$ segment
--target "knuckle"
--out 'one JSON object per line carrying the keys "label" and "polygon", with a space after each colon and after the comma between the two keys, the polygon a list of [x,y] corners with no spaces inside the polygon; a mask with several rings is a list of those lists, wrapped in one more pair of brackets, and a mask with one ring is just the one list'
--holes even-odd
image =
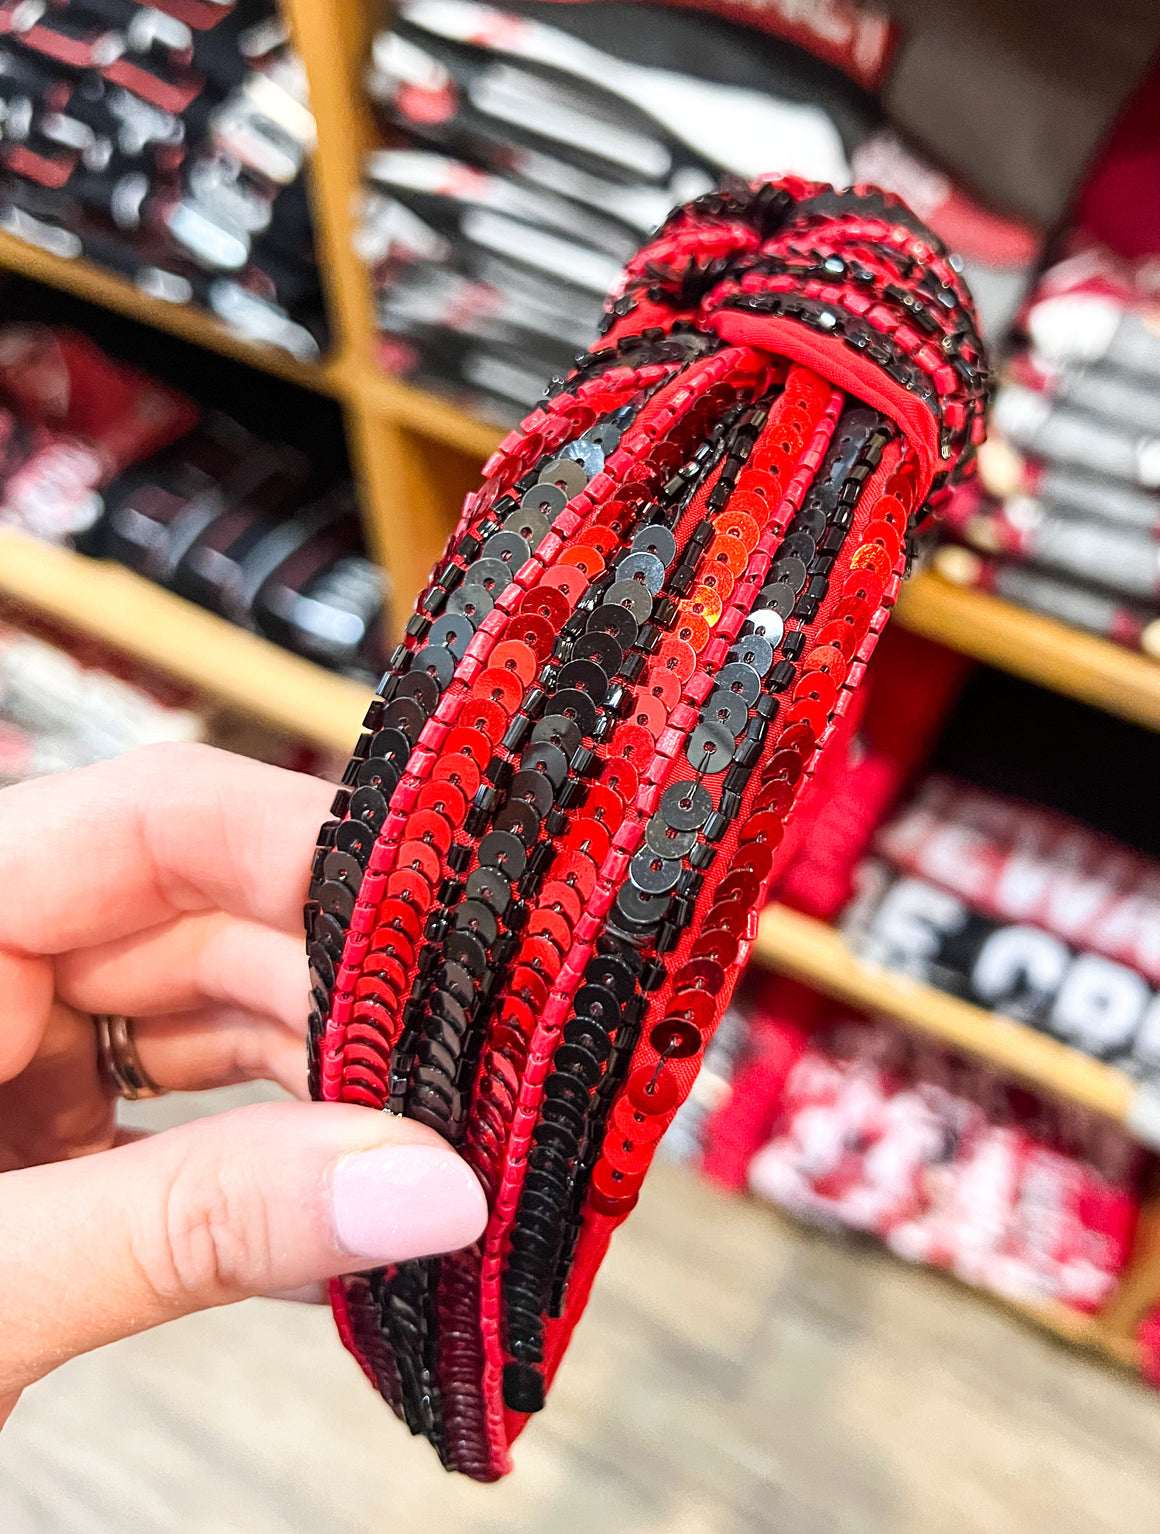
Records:
{"label": "knuckle", "polygon": [[160,1300],[178,1310],[232,1302],[266,1287],[271,1265],[268,1218],[264,1198],[243,1154],[233,1156],[211,1122],[190,1125],[186,1150],[176,1161],[151,1218],[137,1230],[135,1257],[150,1287]]}

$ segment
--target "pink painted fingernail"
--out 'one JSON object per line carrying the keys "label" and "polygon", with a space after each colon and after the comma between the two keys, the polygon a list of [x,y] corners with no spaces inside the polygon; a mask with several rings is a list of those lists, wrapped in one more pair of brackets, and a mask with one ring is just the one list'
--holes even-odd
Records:
{"label": "pink painted fingernail", "polygon": [[336,1165],[331,1184],[332,1220],[338,1243],[353,1256],[385,1263],[457,1250],[471,1243],[482,1233],[488,1217],[483,1189],[469,1167],[450,1148],[424,1144],[386,1146],[344,1158]]}

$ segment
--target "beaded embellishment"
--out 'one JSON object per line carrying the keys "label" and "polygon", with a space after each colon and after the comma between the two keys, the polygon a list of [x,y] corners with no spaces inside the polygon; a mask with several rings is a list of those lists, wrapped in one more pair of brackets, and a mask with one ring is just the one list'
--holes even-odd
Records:
{"label": "beaded embellishment", "polygon": [[492,456],[380,685],[317,849],[306,919],[312,980],[311,1077],[315,1096],[408,1114],[441,1132],[477,1172],[492,1211],[484,1238],[463,1252],[345,1277],[331,1291],[342,1339],[407,1426],[431,1439],[446,1467],[488,1481],[508,1472],[510,1444],[543,1400],[613,1231],[632,1209],[660,1138],[688,1091],[746,958],[762,902],[794,844],[795,812],[864,672],[908,565],[915,526],[936,497],[969,467],[983,428],[987,373],[969,297],[954,262],[903,205],[879,192],[786,180],[734,185],[679,209],[628,266],[596,345]]}

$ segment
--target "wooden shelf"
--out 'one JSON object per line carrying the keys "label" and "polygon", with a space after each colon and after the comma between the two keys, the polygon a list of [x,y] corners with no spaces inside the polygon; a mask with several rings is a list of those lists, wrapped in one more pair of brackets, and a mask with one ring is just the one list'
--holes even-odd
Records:
{"label": "wooden shelf", "polygon": [[[1111,1307],[1096,1316],[1085,1313],[1059,1302],[1020,1300],[970,1282],[948,1269],[924,1265],[924,1270],[953,1289],[967,1292],[1057,1336],[1068,1344],[1094,1352],[1106,1361],[1138,1372],[1140,1368],[1139,1350],[1131,1329],[1122,1332],[1116,1329]],[[773,1218],[796,1230],[818,1228],[808,1216],[793,1213],[761,1194],[751,1193],[750,1197]],[[1117,1295],[1113,1293],[1111,1305],[1115,1305]]]}
{"label": "wooden shelf", "polygon": [[0,268],[48,285],[200,346],[242,362],[287,381],[327,394],[342,394],[344,384],[343,371],[334,365],[302,363],[277,347],[247,342],[208,312],[195,305],[170,303],[145,294],[125,279],[86,260],[61,258],[0,230]]}
{"label": "wooden shelf", "polygon": [[319,667],[188,602],[119,565],[95,561],[0,528],[0,596],[101,641],[152,668],[184,682],[208,698],[260,718],[270,726],[348,755],[370,695],[368,687]]}
{"label": "wooden shelf", "polygon": [[904,585],[895,612],[896,620],[908,629],[979,660],[1152,729],[1160,729],[1160,663],[1141,655],[979,592],[954,585],[933,573],[922,573]]}
{"label": "wooden shelf", "polygon": [[[752,958],[872,1015],[885,1015],[912,1030],[981,1060],[1051,1095],[1071,1100],[1113,1118],[1154,1148],[1158,1147],[1151,1113],[1139,1113],[1139,1099],[1151,1097],[1124,1074],[1012,1020],[968,1004],[931,987],[862,961],[850,951],[839,933],[827,925],[775,903],[762,912]],[[1007,1308],[1073,1344],[1092,1350],[1125,1367],[1140,1367],[1133,1328],[1157,1289],[1157,1261],[1150,1242],[1139,1242],[1119,1287],[1103,1313],[1092,1317],[1060,1304],[1024,1302],[978,1290]]]}
{"label": "wooden shelf", "polygon": [[1022,1024],[977,1007],[920,982],[867,963],[852,953],[836,929],[776,903],[763,912],[751,954],[757,961],[810,984],[822,992],[872,1014],[887,1015],[907,1027],[978,1058],[1054,1096],[1074,1101],[1118,1121],[1140,1136],[1144,1130],[1138,1104],[1140,1089],[1129,1076]]}
{"label": "wooden shelf", "polygon": [[1054,1333],[1070,1344],[1094,1351],[1117,1365],[1138,1371],[1140,1367],[1139,1351],[1133,1336],[1120,1334],[1109,1327],[1102,1315],[1088,1315],[1059,1303],[1037,1303],[1016,1300],[970,1285],[972,1292],[983,1295],[1027,1320]]}

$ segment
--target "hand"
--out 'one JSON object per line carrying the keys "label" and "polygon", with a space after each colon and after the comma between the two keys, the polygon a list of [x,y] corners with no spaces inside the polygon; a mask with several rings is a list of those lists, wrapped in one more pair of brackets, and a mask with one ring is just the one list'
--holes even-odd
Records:
{"label": "hand", "polygon": [[334,790],[321,782],[201,747],[153,747],[101,765],[0,791],[0,1425],[25,1387],[71,1356],[178,1316],[253,1295],[293,1289],[348,1271],[460,1247],[477,1238],[487,1218],[483,1193],[472,1173],[435,1133],[415,1123],[356,1106],[289,1103],[241,1109],[129,1144],[116,1128],[114,1100],[98,1075],[93,1012],[128,1015],[143,1068],[162,1089],[192,1091],[264,1077],[304,1097],[307,977],[301,923],[312,848]]}

